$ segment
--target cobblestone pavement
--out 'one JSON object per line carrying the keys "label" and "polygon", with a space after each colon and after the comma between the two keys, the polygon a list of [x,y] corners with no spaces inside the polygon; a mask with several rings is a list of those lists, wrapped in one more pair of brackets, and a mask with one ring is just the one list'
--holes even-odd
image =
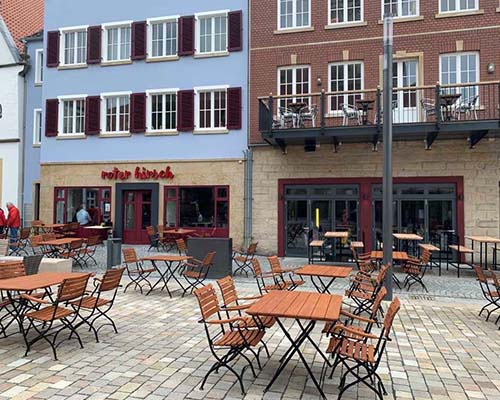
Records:
{"label": "cobblestone pavement", "polygon": [[[263,368],[254,379],[248,370],[245,374],[246,396],[242,396],[234,375],[222,370],[210,377],[204,391],[199,390],[200,381],[213,363],[203,327],[199,322],[199,310],[194,296],[181,298],[178,290],[170,300],[165,292],[157,291],[146,297],[136,291],[120,292],[112,314],[118,325],[119,335],[106,328],[100,331],[101,343],[95,343],[91,334],[82,330],[85,349],[80,349],[75,341],[65,341],[58,350],[59,361],[53,361],[48,346],[39,342],[26,358],[22,338],[16,334],[0,340],[0,398],[27,399],[164,399],[319,399],[317,393],[298,357],[294,357],[280,378],[265,395],[264,389],[277,367],[279,359],[288,347],[288,342],[277,325],[268,331],[265,338],[271,353],[270,359],[264,358]],[[481,303],[477,284],[470,274],[458,280],[451,275],[442,277],[428,276],[430,295],[422,296],[416,290],[410,295],[402,295],[402,308],[394,324],[393,340],[389,343],[379,371],[389,394],[384,399],[453,399],[500,399],[500,334],[493,322],[477,316]],[[363,386],[346,391],[343,399],[374,400],[376,396]],[[257,287],[251,278],[236,278],[236,286],[243,295],[256,294]],[[326,381],[324,389],[329,399],[337,398],[340,369],[332,379]],[[313,369],[317,374],[322,368],[322,361],[309,346],[305,346],[306,358],[314,360]],[[328,341],[321,337],[319,324],[313,335],[324,349]],[[338,294],[346,283],[338,280],[335,287]],[[301,260],[287,260],[291,265]],[[238,362],[237,370],[245,364]],[[298,333],[292,326],[291,332]]]}

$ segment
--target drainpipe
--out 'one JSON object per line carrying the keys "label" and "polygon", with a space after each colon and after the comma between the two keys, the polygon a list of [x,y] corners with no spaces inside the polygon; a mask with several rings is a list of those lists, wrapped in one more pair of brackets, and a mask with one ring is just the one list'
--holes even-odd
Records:
{"label": "drainpipe", "polygon": [[[22,59],[23,70],[19,74],[23,79],[23,93],[22,122],[22,132],[20,132],[20,137],[21,139],[20,144],[21,148],[20,155],[20,193],[18,206],[21,211],[21,219],[22,225],[24,228],[25,218],[25,213],[24,200],[25,196],[24,191],[25,178],[26,142],[26,123],[27,101],[27,94],[28,88],[26,76],[30,68],[30,64],[26,58]],[[27,57],[27,50],[26,43],[23,39],[23,42],[25,50],[25,54]]]}
{"label": "drainpipe", "polygon": [[244,247],[248,247],[251,242],[252,238],[252,208],[253,176],[253,151],[250,149],[248,149],[243,152],[245,161],[244,182],[244,232],[243,243]]}

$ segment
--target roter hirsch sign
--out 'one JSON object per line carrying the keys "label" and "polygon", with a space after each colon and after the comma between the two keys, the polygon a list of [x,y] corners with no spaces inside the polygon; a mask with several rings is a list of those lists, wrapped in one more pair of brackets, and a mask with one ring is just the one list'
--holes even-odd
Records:
{"label": "roter hirsch sign", "polygon": [[[170,180],[174,178],[174,175],[171,171],[170,166],[166,166],[165,168],[161,170],[153,169],[151,170],[144,167],[137,166],[133,174],[133,178],[140,180],[164,180],[168,179]],[[101,178],[104,180],[129,180],[132,176],[132,171],[128,170],[121,170],[115,166],[112,171],[101,171]]]}

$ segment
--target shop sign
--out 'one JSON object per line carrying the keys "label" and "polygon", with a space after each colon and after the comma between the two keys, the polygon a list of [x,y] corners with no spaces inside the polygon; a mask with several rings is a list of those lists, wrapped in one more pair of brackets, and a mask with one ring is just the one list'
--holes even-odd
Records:
{"label": "shop sign", "polygon": [[141,180],[164,180],[168,179],[170,180],[174,178],[174,175],[171,170],[169,166],[161,170],[153,169],[148,169],[144,167],[137,166],[133,173],[129,170],[121,170],[115,166],[111,171],[101,171],[101,179],[106,180],[129,180],[132,176],[136,179]]}

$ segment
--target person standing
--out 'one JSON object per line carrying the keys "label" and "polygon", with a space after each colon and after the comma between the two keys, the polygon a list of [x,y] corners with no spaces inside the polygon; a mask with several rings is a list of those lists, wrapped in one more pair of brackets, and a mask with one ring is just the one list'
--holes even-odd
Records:
{"label": "person standing", "polygon": [[20,213],[17,207],[9,201],[6,205],[8,210],[7,227],[9,228],[10,236],[10,243],[17,242],[18,231],[20,227],[21,223],[20,217]]}
{"label": "person standing", "polygon": [[83,203],[80,209],[77,213],[76,215],[78,223],[83,226],[90,224],[92,221],[92,219],[86,209],[85,203],[84,205]]}
{"label": "person standing", "polygon": [[0,208],[0,237],[3,235],[6,227],[6,219],[5,214],[2,208]]}

